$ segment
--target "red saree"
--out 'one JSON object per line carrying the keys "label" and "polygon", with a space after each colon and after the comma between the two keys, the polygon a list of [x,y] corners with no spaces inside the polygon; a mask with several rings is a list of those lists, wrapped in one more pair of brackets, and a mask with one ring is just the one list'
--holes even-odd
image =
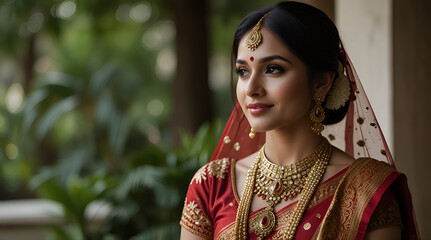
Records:
{"label": "red saree", "polygon": [[[386,163],[367,158],[357,159],[350,167],[339,172],[329,179],[318,186],[308,207],[299,225],[295,235],[295,239],[363,239],[374,211],[378,205],[382,205],[386,214],[393,205],[387,204],[395,201],[399,203],[401,216],[397,219],[385,216],[381,219],[375,218],[378,227],[402,224],[403,228],[403,239],[417,239],[411,211],[411,207],[408,189],[406,188],[405,176],[396,171]],[[232,239],[235,229],[235,222],[239,199],[236,191],[234,170],[235,160],[225,158],[212,161],[201,168],[195,175],[191,181],[180,223],[185,229],[199,236],[209,239]],[[283,239],[283,231],[288,220],[296,205],[296,201],[276,213],[278,225],[274,231],[267,239]],[[253,229],[249,225],[249,234],[248,239],[257,239]],[[251,224],[261,209],[250,214],[249,221]],[[391,194],[383,199],[382,198],[390,188]],[[399,219],[404,220],[398,224]]]}

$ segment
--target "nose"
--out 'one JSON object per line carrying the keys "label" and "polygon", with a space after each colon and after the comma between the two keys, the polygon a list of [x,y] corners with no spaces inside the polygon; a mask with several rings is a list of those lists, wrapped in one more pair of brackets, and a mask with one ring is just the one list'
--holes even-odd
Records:
{"label": "nose", "polygon": [[264,95],[265,93],[265,91],[262,82],[263,78],[262,80],[257,74],[252,74],[252,75],[248,81],[248,82],[246,90],[246,95],[249,97],[260,97]]}

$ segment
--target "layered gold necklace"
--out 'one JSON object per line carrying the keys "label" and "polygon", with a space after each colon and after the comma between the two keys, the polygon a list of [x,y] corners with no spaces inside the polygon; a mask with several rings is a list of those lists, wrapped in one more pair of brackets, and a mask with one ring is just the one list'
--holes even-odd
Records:
{"label": "layered gold necklace", "polygon": [[332,147],[325,137],[321,142],[314,152],[299,162],[289,165],[283,166],[279,166],[272,163],[265,157],[264,150],[264,145],[260,150],[252,167],[248,172],[245,186],[237,213],[236,226],[236,239],[247,239],[248,231],[248,221],[251,202],[254,193],[256,194],[267,202],[268,206],[257,215],[254,221],[251,225],[257,235],[262,239],[269,235],[277,225],[274,207],[283,200],[293,199],[297,194],[302,193],[300,198],[293,213],[290,217],[287,228],[282,231],[283,239],[293,239],[296,229],[320,179],[325,171],[332,152]]}

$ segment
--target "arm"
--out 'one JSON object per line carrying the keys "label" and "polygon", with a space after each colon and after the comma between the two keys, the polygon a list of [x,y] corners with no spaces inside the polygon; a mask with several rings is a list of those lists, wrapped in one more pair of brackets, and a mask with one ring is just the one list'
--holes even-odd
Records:
{"label": "arm", "polygon": [[401,240],[401,232],[402,234],[401,227],[399,226],[391,226],[383,228],[374,230],[366,234],[364,239],[367,240]]}
{"label": "arm", "polygon": [[399,204],[393,191],[390,187],[384,194],[380,200],[378,205],[374,211],[369,223],[367,232],[364,239],[369,240],[402,240],[402,221],[400,209]]}
{"label": "arm", "polygon": [[213,180],[209,176],[207,169],[208,164],[206,164],[196,173],[191,182],[188,189],[180,222],[181,228],[181,240],[208,239],[213,239],[213,224],[211,220],[208,205],[211,187],[210,180]]}
{"label": "arm", "polygon": [[199,236],[195,235],[192,233],[188,231],[182,227],[181,230],[181,238],[179,239],[184,240],[204,240],[206,239]]}

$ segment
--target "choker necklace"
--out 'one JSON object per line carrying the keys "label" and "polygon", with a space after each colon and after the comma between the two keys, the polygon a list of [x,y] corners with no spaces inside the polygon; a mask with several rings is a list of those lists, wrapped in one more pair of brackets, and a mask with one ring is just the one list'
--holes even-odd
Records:
{"label": "choker necklace", "polygon": [[267,159],[264,153],[262,154],[262,158],[259,164],[254,187],[254,192],[258,196],[267,201],[270,206],[274,206],[284,199],[286,201],[293,198],[302,191],[307,177],[310,171],[312,166],[316,163],[317,155],[320,155],[323,150],[324,145],[320,144],[314,152],[299,162],[284,166],[280,166],[272,163]]}
{"label": "choker necklace", "polygon": [[288,225],[283,231],[284,239],[293,239],[296,229],[320,179],[325,171],[332,152],[332,147],[325,137],[321,142],[314,152],[299,162],[285,166],[279,166],[272,163],[264,156],[264,145],[260,150],[252,167],[248,172],[246,183],[237,213],[236,226],[236,239],[247,239],[248,231],[248,220],[250,207],[253,194],[256,194],[266,200],[268,205],[264,210],[260,211],[251,226],[260,239],[264,238],[272,232],[276,225],[276,218],[274,208],[281,200],[285,200],[293,198],[298,194],[303,192],[289,220]]}

